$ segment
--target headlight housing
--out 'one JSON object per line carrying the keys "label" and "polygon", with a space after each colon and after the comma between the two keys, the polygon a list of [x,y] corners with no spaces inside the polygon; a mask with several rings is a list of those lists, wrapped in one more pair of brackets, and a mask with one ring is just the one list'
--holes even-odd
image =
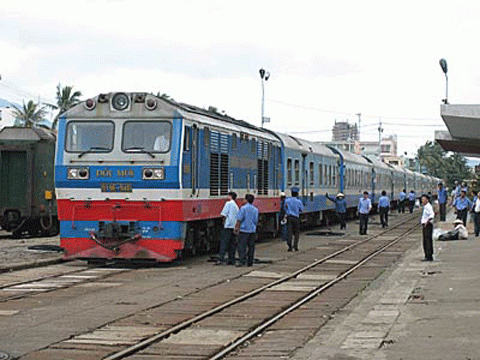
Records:
{"label": "headlight housing", "polygon": [[73,168],[68,168],[67,171],[67,179],[76,180],[84,180],[89,179],[89,168],[85,167],[75,167]]}
{"label": "headlight housing", "polygon": [[164,168],[162,167],[160,168],[143,168],[142,171],[142,179],[145,180],[163,180],[165,175],[164,172]]}

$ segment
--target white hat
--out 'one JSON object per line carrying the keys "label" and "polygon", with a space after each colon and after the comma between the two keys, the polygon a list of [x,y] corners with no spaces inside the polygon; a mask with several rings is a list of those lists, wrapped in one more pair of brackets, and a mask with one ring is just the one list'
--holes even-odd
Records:
{"label": "white hat", "polygon": [[281,197],[284,196],[282,197],[286,196],[285,192],[281,192],[280,195]]}
{"label": "white hat", "polygon": [[342,193],[339,193],[335,196],[338,197],[344,197],[346,196]]}
{"label": "white hat", "polygon": [[461,219],[457,219],[452,223],[457,224],[463,224],[463,221]]}

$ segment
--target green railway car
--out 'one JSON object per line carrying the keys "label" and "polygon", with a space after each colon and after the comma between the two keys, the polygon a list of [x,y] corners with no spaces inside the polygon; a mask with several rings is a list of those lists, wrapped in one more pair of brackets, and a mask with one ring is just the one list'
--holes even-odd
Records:
{"label": "green railway car", "polygon": [[55,135],[50,131],[40,128],[5,127],[0,132],[0,224],[3,230],[11,232],[15,238],[27,233],[32,236],[44,235],[49,236],[58,234],[58,224],[57,207],[55,195],[54,180]]}

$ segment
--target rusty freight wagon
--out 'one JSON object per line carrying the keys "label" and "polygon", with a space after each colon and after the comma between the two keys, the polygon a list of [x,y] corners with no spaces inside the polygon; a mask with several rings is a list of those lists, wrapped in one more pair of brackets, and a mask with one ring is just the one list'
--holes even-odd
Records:
{"label": "rusty freight wagon", "polygon": [[26,233],[32,236],[43,235],[56,235],[58,231],[58,220],[54,184],[54,173],[55,135],[50,131],[40,128],[5,127],[0,132],[0,224],[2,229],[12,233],[14,237],[20,237]]}

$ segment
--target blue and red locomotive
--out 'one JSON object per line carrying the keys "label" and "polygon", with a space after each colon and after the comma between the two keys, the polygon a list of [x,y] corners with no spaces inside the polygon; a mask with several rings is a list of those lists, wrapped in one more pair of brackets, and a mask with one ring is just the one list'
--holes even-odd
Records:
{"label": "blue and red locomotive", "polygon": [[275,133],[226,116],[144,93],[108,93],[86,100],[65,113],[60,119],[55,166],[61,245],[66,251],[65,258],[102,259],[132,259],[162,261],[171,261],[186,251],[200,253],[215,247],[221,225],[220,214],[228,191],[237,191],[240,200],[247,193],[254,193],[260,214],[259,231],[275,233],[278,227],[277,219],[280,203],[280,193],[294,185],[300,188],[301,198],[305,205],[304,222],[314,224],[323,222],[332,211],[333,205],[326,201],[325,193],[344,192],[350,208],[355,208],[361,190],[370,190],[375,201],[382,189],[386,189],[394,202],[402,188],[413,189],[419,194],[435,190],[437,179],[390,166],[370,159],[283,134]]}

